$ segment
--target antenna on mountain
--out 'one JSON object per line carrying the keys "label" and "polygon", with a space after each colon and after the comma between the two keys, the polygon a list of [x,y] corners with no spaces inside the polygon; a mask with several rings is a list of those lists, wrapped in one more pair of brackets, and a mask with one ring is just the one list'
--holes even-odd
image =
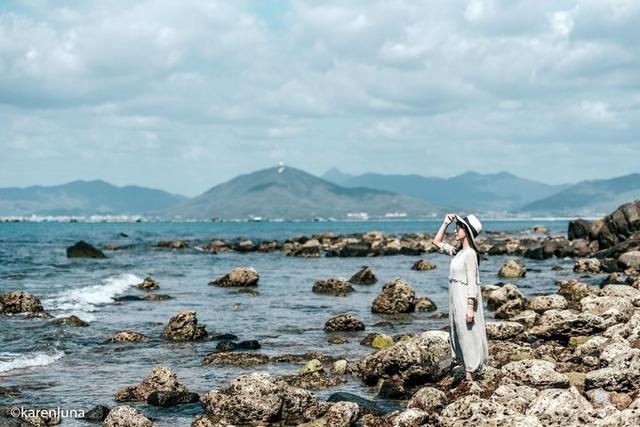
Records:
{"label": "antenna on mountain", "polygon": [[278,164],[278,173],[282,173],[285,169],[285,166],[283,161],[280,161]]}

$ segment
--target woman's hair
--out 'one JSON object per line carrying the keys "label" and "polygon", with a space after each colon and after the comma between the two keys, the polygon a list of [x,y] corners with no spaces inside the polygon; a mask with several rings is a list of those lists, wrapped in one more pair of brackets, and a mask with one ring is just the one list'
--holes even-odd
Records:
{"label": "woman's hair", "polygon": [[[456,225],[458,225],[464,229],[468,240],[471,246],[475,252],[476,253],[477,263],[479,268],[480,262],[480,257],[478,249],[475,244],[473,240],[470,236],[471,236],[471,233],[469,229],[465,223],[460,221],[456,221]],[[460,243],[460,245],[456,248],[456,252],[458,252],[461,248],[462,250],[462,243]]]}

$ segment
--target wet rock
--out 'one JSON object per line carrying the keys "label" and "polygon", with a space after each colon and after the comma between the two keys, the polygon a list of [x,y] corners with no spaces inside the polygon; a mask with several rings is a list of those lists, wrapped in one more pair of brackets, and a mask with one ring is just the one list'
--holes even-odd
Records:
{"label": "wet rock", "polygon": [[384,334],[376,334],[371,342],[370,346],[376,349],[382,349],[387,348],[393,346],[394,342],[393,338],[391,336]]}
{"label": "wet rock", "polygon": [[235,268],[224,276],[208,283],[210,285],[214,285],[224,287],[233,287],[254,286],[258,286],[259,276],[256,270],[252,268],[245,268],[241,267],[239,268]]}
{"label": "wet rock", "polygon": [[327,320],[324,326],[324,330],[327,332],[342,331],[361,331],[366,329],[364,323],[353,316],[348,314],[342,314],[331,318]]}
{"label": "wet rock", "polygon": [[640,253],[639,249],[634,251],[631,251],[624,253],[618,257],[618,263],[624,268],[631,268],[640,269]]}
{"label": "wet rock", "polygon": [[102,405],[98,405],[93,408],[85,413],[83,419],[90,422],[101,422],[105,420],[110,412],[110,408]]}
{"label": "wet rock", "polygon": [[345,374],[347,366],[347,361],[343,359],[334,362],[331,366],[331,372],[335,373],[336,374],[341,375]]}
{"label": "wet rock", "polygon": [[199,402],[199,396],[197,393],[181,391],[176,391],[154,390],[147,396],[147,403],[154,406],[165,407],[171,407],[184,404],[196,403]]}
{"label": "wet rock", "polygon": [[574,386],[567,389],[549,389],[541,391],[538,395],[531,403],[526,412],[527,415],[535,416],[544,426],[555,426],[562,427],[572,425],[588,425],[593,424],[594,420],[591,414],[593,408],[591,404],[580,394]]}
{"label": "wet rock", "polygon": [[90,244],[84,241],[80,241],[72,246],[66,249],[67,257],[70,258],[106,258],[105,254],[100,250],[96,248]]}
{"label": "wet rock", "polygon": [[377,283],[377,278],[374,273],[372,268],[368,266],[364,266],[349,279],[349,283],[360,285],[369,285]]}
{"label": "wet rock", "polygon": [[407,399],[411,396],[404,387],[402,378],[397,375],[387,379],[382,379],[378,382],[377,387],[377,397],[383,399],[396,399],[394,400],[403,399],[401,400]]}
{"label": "wet rock", "polygon": [[335,344],[339,345],[341,344],[345,344],[349,342],[349,340],[344,337],[338,336],[331,336],[326,340],[331,344]]}
{"label": "wet rock", "polygon": [[542,313],[548,310],[562,310],[568,308],[568,302],[562,295],[556,294],[550,295],[542,295],[533,297],[528,303],[527,306],[528,309],[533,310],[539,313]]}
{"label": "wet rock", "polygon": [[188,243],[185,241],[180,240],[168,241],[163,241],[165,240],[158,242],[157,247],[173,249],[184,249],[189,247]]}
{"label": "wet rock", "polygon": [[514,285],[510,284],[506,284],[493,291],[489,292],[486,296],[487,303],[490,310],[495,310],[504,304],[510,301],[514,300],[518,300],[524,302],[525,300],[524,294]]}
{"label": "wet rock", "polygon": [[120,406],[117,406],[110,410],[110,411],[104,422],[103,427],[153,427],[153,423],[138,410],[127,405]]}
{"label": "wet rock", "polygon": [[354,291],[353,287],[343,278],[331,278],[324,280],[320,280],[314,283],[312,290],[315,293],[338,295],[345,295]]}
{"label": "wet rock", "polygon": [[429,311],[433,311],[437,310],[437,306],[435,302],[429,298],[427,297],[419,297],[415,299],[415,311],[420,312]]}
{"label": "wet rock", "polygon": [[173,299],[173,297],[169,295],[163,294],[149,294],[151,295],[146,295],[143,299],[146,301],[164,301],[168,300]]}
{"label": "wet rock", "polygon": [[174,341],[192,341],[206,338],[208,334],[207,333],[204,325],[198,325],[195,311],[181,311],[171,319],[161,334],[161,338]]}
{"label": "wet rock", "polygon": [[250,374],[240,376],[233,380],[227,388],[220,390],[212,390],[201,397],[201,401],[210,419],[231,424],[247,424],[258,421],[272,423],[279,422],[299,424],[314,419],[314,411],[318,405],[317,399],[309,392],[303,389],[290,386],[282,381],[276,381],[266,372],[255,372]]}
{"label": "wet rock", "polygon": [[581,239],[589,239],[591,234],[591,222],[583,219],[579,219],[575,220],[570,220],[568,226],[568,240]]}
{"label": "wet rock", "polygon": [[84,321],[78,317],[74,315],[72,315],[68,317],[55,319],[52,323],[60,325],[65,325],[77,327],[88,327],[89,323]]}
{"label": "wet rock", "polygon": [[115,342],[128,343],[139,342],[148,340],[148,337],[140,333],[133,331],[128,330],[124,330],[118,332],[109,338],[109,341]]}
{"label": "wet rock", "polygon": [[429,261],[425,260],[420,260],[415,262],[411,268],[412,270],[417,271],[425,271],[432,270],[436,268],[436,265]]}
{"label": "wet rock", "polygon": [[363,398],[357,395],[347,392],[337,392],[332,394],[328,397],[327,402],[351,402],[357,404],[359,408],[359,416],[362,416],[366,414],[381,415],[386,411],[381,407],[379,406],[377,402]]}
{"label": "wet rock", "polygon": [[372,309],[372,313],[389,314],[412,312],[415,310],[415,291],[407,282],[398,277],[384,284],[380,294],[373,300]]}
{"label": "wet rock", "polygon": [[44,310],[39,298],[31,293],[23,291],[12,291],[7,293],[0,295],[0,314],[36,313],[42,313]]}
{"label": "wet rock", "polygon": [[432,387],[424,387],[420,389],[412,396],[407,405],[407,409],[416,408],[428,413],[439,413],[444,408],[447,403],[447,398],[444,392]]}
{"label": "wet rock", "polygon": [[206,355],[201,362],[206,365],[230,365],[246,367],[251,367],[269,363],[270,360],[268,356],[259,353],[243,352],[233,353],[235,352],[216,352]]}
{"label": "wet rock", "polygon": [[115,400],[121,402],[125,402],[146,401],[153,391],[164,391],[184,393],[188,392],[188,389],[177,381],[176,375],[166,366],[155,366],[152,370],[143,380],[140,384],[129,386],[117,391],[115,396]]}
{"label": "wet rock", "polygon": [[525,300],[517,299],[513,299],[503,304],[496,309],[494,316],[498,319],[509,319],[517,315],[523,311],[525,307]]}
{"label": "wet rock", "polygon": [[602,317],[587,313],[580,313],[570,310],[547,310],[540,318],[537,325],[531,328],[528,332],[532,335],[542,338],[549,339],[564,339],[568,340],[571,336],[586,335],[592,335],[606,330],[609,325]]}
{"label": "wet rock", "polygon": [[315,390],[337,386],[346,382],[343,378],[329,375],[322,369],[321,370],[291,375],[285,375],[279,379],[292,386],[308,390]]}
{"label": "wet rock", "polygon": [[505,381],[520,385],[524,385],[539,388],[565,388],[569,386],[569,381],[566,375],[556,372],[554,363],[545,360],[531,359],[510,362],[501,368]]}
{"label": "wet rock", "polygon": [[157,281],[150,277],[146,277],[143,281],[143,282],[137,285],[136,287],[141,290],[150,291],[159,289],[159,284]]}
{"label": "wet rock", "polygon": [[287,253],[287,255],[291,256],[311,258],[314,257],[320,257],[321,254],[320,249],[320,242],[316,239],[310,239],[303,244],[299,247],[292,251]]}
{"label": "wet rock", "polygon": [[320,360],[316,359],[312,359],[305,363],[305,364],[299,371],[300,374],[304,374],[309,373],[322,371],[323,369],[322,363]]}
{"label": "wet rock", "polygon": [[516,337],[524,332],[524,327],[521,323],[513,322],[500,321],[498,322],[486,322],[486,334],[489,339],[496,339],[501,340],[512,339]]}
{"label": "wet rock", "polygon": [[554,283],[559,287],[558,294],[562,295],[567,301],[574,302],[579,302],[583,298],[587,296],[595,294],[598,292],[597,288],[591,287],[584,283],[580,282],[576,280],[559,280]]}
{"label": "wet rock", "polygon": [[322,417],[311,422],[300,424],[299,427],[349,427],[354,425],[358,418],[359,408],[356,403],[343,401],[334,403],[333,403]]}
{"label": "wet rock", "polygon": [[510,259],[501,267],[498,273],[499,276],[505,278],[515,278],[524,277],[526,273],[526,268],[522,264],[515,260]]}
{"label": "wet rock", "polygon": [[574,263],[573,271],[579,273],[585,273],[596,274],[600,272],[601,266],[600,260],[593,258],[587,258],[585,259],[579,259]]}

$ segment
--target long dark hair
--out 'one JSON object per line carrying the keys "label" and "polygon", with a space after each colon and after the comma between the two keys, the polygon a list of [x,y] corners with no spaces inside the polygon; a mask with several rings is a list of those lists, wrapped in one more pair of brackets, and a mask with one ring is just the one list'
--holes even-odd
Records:
{"label": "long dark hair", "polygon": [[[468,227],[464,222],[460,221],[456,221],[456,225],[458,225],[464,228],[467,238],[469,241],[470,245],[474,251],[476,255],[478,267],[480,266],[480,257],[478,249],[475,244],[472,238],[470,237],[472,236],[471,232]],[[462,249],[462,243],[460,243],[460,244],[456,250],[456,252],[457,252]]]}

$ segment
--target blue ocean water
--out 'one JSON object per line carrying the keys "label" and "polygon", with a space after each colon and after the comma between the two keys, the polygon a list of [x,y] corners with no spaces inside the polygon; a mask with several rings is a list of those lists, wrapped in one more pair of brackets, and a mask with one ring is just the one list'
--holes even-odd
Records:
{"label": "blue ocean water", "polygon": [[[385,282],[399,275],[413,285],[418,296],[427,295],[437,303],[439,311],[446,312],[449,257],[436,253],[414,256],[395,256],[368,258],[294,258],[282,253],[205,253],[196,249],[170,250],[155,247],[159,240],[186,239],[196,246],[216,238],[271,239],[283,240],[293,236],[327,232],[346,234],[377,230],[386,233],[434,233],[440,225],[440,221],[179,223],[0,223],[0,293],[24,289],[40,297],[47,311],[57,318],[74,314],[91,323],[85,328],[57,325],[48,320],[11,316],[0,317],[0,387],[20,389],[21,394],[14,398],[0,397],[0,406],[41,406],[88,410],[97,404],[115,406],[113,397],[118,388],[140,382],[153,366],[163,364],[172,368],[180,381],[199,394],[222,386],[243,372],[266,371],[276,375],[296,372],[302,364],[270,364],[252,368],[202,366],[201,357],[215,350],[217,342],[171,343],[158,338],[165,323],[180,310],[196,310],[198,319],[210,333],[234,333],[242,340],[258,339],[263,353],[271,355],[316,351],[353,360],[373,351],[358,342],[370,332],[383,332],[391,335],[443,328],[448,320],[432,318],[432,313],[415,313],[391,320],[393,327],[373,327],[386,317],[370,313],[371,303]],[[529,270],[525,278],[512,281],[528,294],[555,292],[554,280],[575,277],[572,259],[522,260]],[[357,286],[354,293],[342,298],[311,293],[315,280],[340,276],[348,278],[364,264],[372,266],[380,281],[373,286]],[[259,296],[206,284],[237,266],[252,266],[260,273]],[[366,323],[366,331],[344,334],[350,343],[339,345],[329,344],[323,328],[326,319],[341,313],[351,313]],[[194,414],[202,411],[197,404],[162,410],[141,403],[138,407],[161,426],[189,425]],[[532,225],[543,224],[552,235],[566,235],[567,221],[484,221],[485,230],[527,235]],[[130,249],[106,252],[107,260],[67,259],[65,249],[81,239],[102,248],[109,243],[132,245]],[[145,296],[144,292],[133,287],[148,275],[161,282],[159,293],[171,295],[173,300],[114,302],[113,297],[127,295]],[[153,337],[148,342],[128,345],[104,343],[110,335],[126,328]],[[500,282],[496,272],[508,257],[492,256],[480,265],[482,284]],[[322,400],[335,391],[350,391],[372,399],[376,392],[355,379],[340,387],[315,392]],[[421,257],[436,263],[436,270],[416,273],[409,268]],[[64,425],[83,425],[81,421],[65,420]],[[562,265],[563,270],[551,271],[552,265]],[[598,275],[585,280],[598,281]]]}

